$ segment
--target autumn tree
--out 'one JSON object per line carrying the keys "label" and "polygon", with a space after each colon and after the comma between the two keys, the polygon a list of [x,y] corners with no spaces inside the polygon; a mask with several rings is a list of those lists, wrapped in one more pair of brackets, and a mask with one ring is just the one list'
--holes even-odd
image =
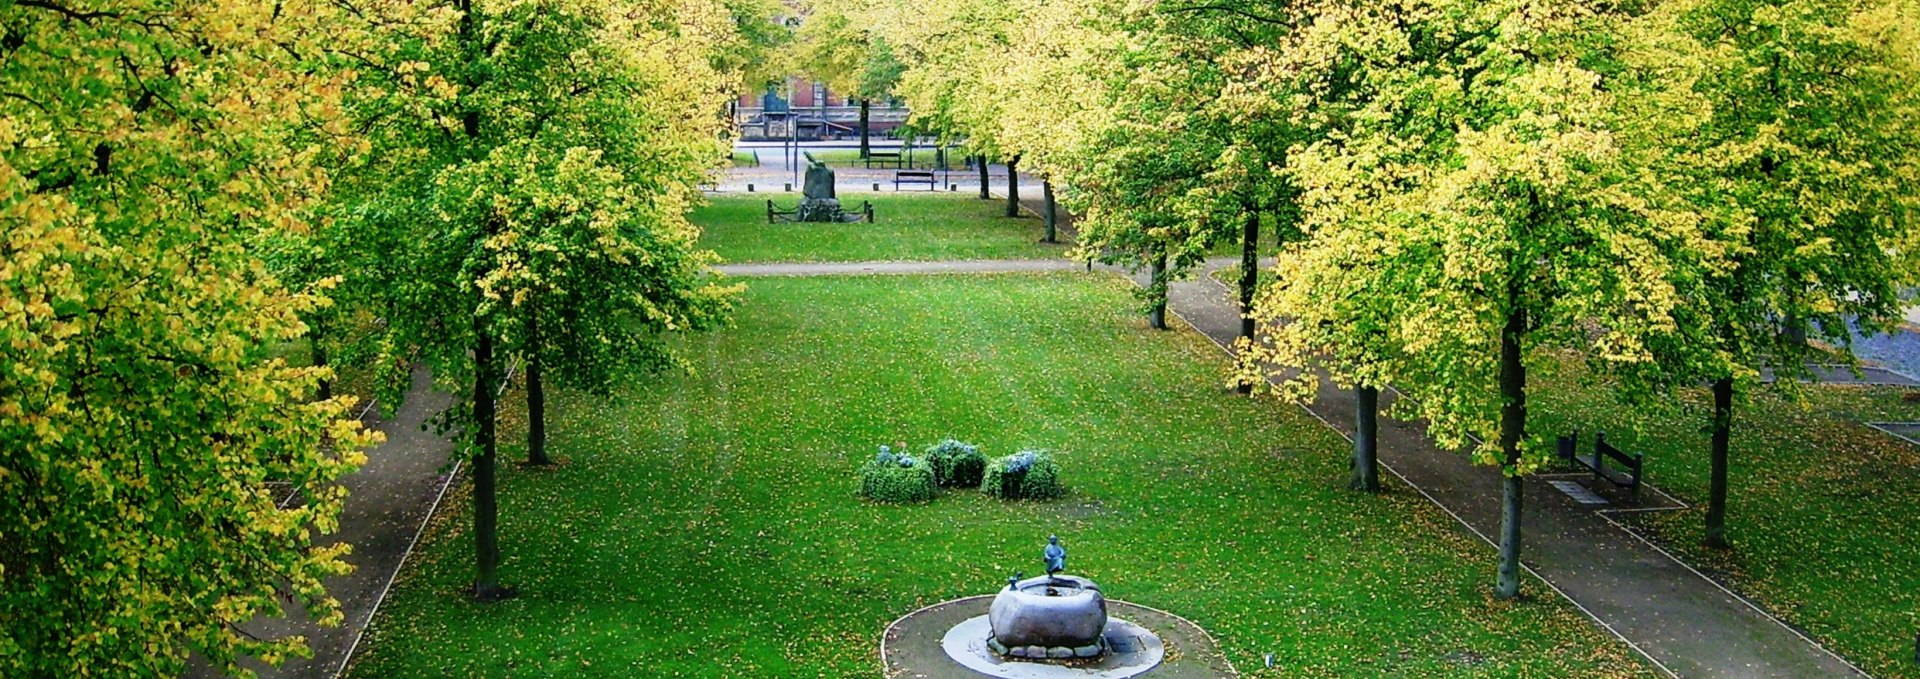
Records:
{"label": "autumn tree", "polygon": [[[1007,113],[1017,110],[1018,80],[1007,67],[1025,62],[1013,54],[1024,33],[1035,30],[1035,20],[1066,9],[1074,3],[1052,5],[1034,0],[937,1],[924,4],[889,0],[875,10],[875,29],[903,67],[893,90],[914,112],[908,126],[917,133],[931,134],[950,144],[964,140],[967,150],[974,155],[980,175],[980,198],[989,200],[988,163],[995,158],[1009,163],[1009,196],[1017,196],[1017,158],[1029,150],[1018,137],[1007,135]],[[1008,213],[1017,216],[1016,198],[1009,197]]]}
{"label": "autumn tree", "polygon": [[394,315],[388,319],[387,365],[425,358],[439,375],[471,386],[464,407],[452,414],[471,442],[477,572],[472,594],[483,601],[512,595],[498,580],[495,398],[508,356],[526,363],[530,399],[530,454],[543,455],[545,371],[591,386],[604,385],[618,369],[661,362],[657,332],[709,325],[724,310],[727,291],[709,279],[683,214],[696,196],[694,186],[722,153],[723,104],[738,82],[723,67],[744,62],[737,17],[725,3],[702,0],[544,0],[536,2],[461,0],[426,6],[390,0],[389,15],[406,17],[374,26],[381,37],[360,54],[367,80],[356,103],[376,148],[347,201],[376,228],[405,233],[392,288]]}
{"label": "autumn tree", "polygon": [[[324,49],[341,25],[329,4],[294,0],[280,3],[35,0],[0,6],[0,300],[0,510],[10,518],[0,527],[0,676],[177,676],[196,655],[218,670],[240,674],[243,656],[271,663],[309,652],[301,637],[256,638],[236,625],[298,605],[320,622],[338,624],[342,615],[321,580],[347,571],[345,545],[316,547],[315,536],[335,530],[345,490],[336,482],[365,459],[359,450],[376,439],[351,417],[351,398],[309,399],[328,369],[290,365],[275,352],[307,331],[300,317],[326,306],[330,279],[315,276],[294,287],[276,278],[252,247],[270,234],[306,232],[313,204],[330,184],[320,167],[352,144],[338,96],[351,77],[331,66]],[[298,490],[300,501],[281,506],[277,483]]]}
{"label": "autumn tree", "polygon": [[870,115],[873,101],[890,99],[905,67],[895,54],[886,37],[875,30],[880,9],[873,0],[815,0],[807,6],[793,44],[799,69],[834,91],[846,93],[859,101],[860,157],[865,159],[870,153]]}
{"label": "autumn tree", "polygon": [[965,136],[970,150],[1006,160],[1009,170],[1007,215],[1018,215],[1018,174],[1023,167],[1041,176],[1079,216],[1079,257],[1152,269],[1151,281],[1143,293],[1151,326],[1165,327],[1167,285],[1176,276],[1200,262],[1219,229],[1216,222],[1195,220],[1189,208],[1199,203],[1187,194],[1201,188],[1220,153],[1219,139],[1192,133],[1184,127],[1204,93],[1188,98],[1179,91],[1185,83],[1167,76],[1178,64],[1152,35],[1131,30],[1139,13],[1111,0],[1038,1],[1006,0],[990,3],[943,3],[900,11],[890,31],[908,50],[900,89],[919,122],[924,118],[952,134]]}
{"label": "autumn tree", "polygon": [[1663,3],[1630,27],[1628,60],[1659,94],[1631,104],[1635,127],[1658,133],[1648,141],[1667,152],[1651,156],[1686,206],[1699,214],[1709,245],[1698,253],[1706,284],[1681,325],[1697,332],[1685,343],[1668,346],[1657,376],[1686,386],[1710,381],[1712,398],[1709,490],[1705,541],[1725,548],[1729,453],[1734,409],[1766,369],[1786,379],[1806,376],[1805,364],[1832,356],[1809,348],[1804,338],[1818,338],[1851,363],[1851,323],[1868,332],[1896,327],[1902,318],[1901,291],[1914,285],[1915,186],[1920,185],[1920,106],[1915,89],[1920,76],[1909,56],[1920,14],[1909,3],[1847,0],[1679,0]]}
{"label": "autumn tree", "polygon": [[1399,386],[1413,397],[1396,403],[1405,415],[1425,417],[1437,442],[1499,467],[1504,477],[1497,595],[1506,599],[1519,593],[1523,477],[1539,468],[1549,454],[1526,431],[1527,365],[1532,348],[1555,345],[1583,347],[1602,364],[1638,365],[1651,359],[1648,343],[1674,331],[1678,290],[1695,290],[1680,255],[1701,244],[1686,223],[1641,201],[1642,180],[1612,124],[1614,92],[1603,70],[1617,19],[1600,6],[1545,0],[1429,0],[1381,5],[1338,0],[1317,5],[1278,63],[1299,79],[1300,115],[1319,137],[1293,157],[1291,174],[1302,190],[1304,241],[1283,248],[1275,280],[1255,304],[1272,331],[1261,357],[1302,370],[1287,383],[1297,397],[1313,393],[1317,364],[1339,382]]}

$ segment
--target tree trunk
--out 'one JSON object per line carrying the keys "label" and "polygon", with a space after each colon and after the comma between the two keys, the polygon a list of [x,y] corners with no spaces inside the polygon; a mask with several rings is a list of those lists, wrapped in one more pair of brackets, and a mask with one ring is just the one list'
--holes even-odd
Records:
{"label": "tree trunk", "polygon": [[859,155],[861,159],[868,159],[870,152],[870,121],[871,99],[862,97],[859,101],[859,128],[860,134]]}
{"label": "tree trunk", "polygon": [[493,339],[481,320],[476,318],[474,322],[477,335],[474,350],[474,389],[472,397],[472,413],[475,429],[474,443],[476,452],[472,461],[474,485],[474,519],[477,571],[472,594],[479,601],[490,601],[505,598],[509,593],[499,584],[497,570],[499,560],[495,466],[495,376]]}
{"label": "tree trunk", "polygon": [[[310,344],[311,362],[315,368],[325,368],[329,366],[329,357],[323,343],[324,333],[320,324],[316,322],[312,327],[308,335]],[[316,401],[326,401],[332,398],[332,380],[327,378],[318,379],[316,390]]]}
{"label": "tree trunk", "polygon": [[979,173],[979,198],[983,200],[990,200],[989,184],[990,180],[988,162],[986,155],[980,155],[975,158],[977,158],[977,166]]}
{"label": "tree trunk", "polygon": [[1526,379],[1521,340],[1526,331],[1527,315],[1525,309],[1518,306],[1517,295],[1510,295],[1508,304],[1512,305],[1502,334],[1499,385],[1503,403],[1501,411],[1500,444],[1504,456],[1503,473],[1503,503],[1499,550],[1500,556],[1496,594],[1500,599],[1512,599],[1519,595],[1522,509],[1523,505],[1523,479],[1518,473],[1526,416]]}
{"label": "tree trunk", "polygon": [[1150,292],[1152,300],[1148,316],[1150,328],[1164,330],[1168,328],[1166,321],[1166,312],[1168,303],[1167,254],[1161,253],[1154,261],[1152,267]]}
{"label": "tree trunk", "polygon": [[1057,205],[1054,190],[1049,177],[1043,180],[1043,186],[1045,237],[1042,242],[1051,243],[1057,243]]}
{"label": "tree trunk", "polygon": [[1378,389],[1370,386],[1357,386],[1355,390],[1356,406],[1355,436],[1353,441],[1352,474],[1349,485],[1350,489],[1372,493],[1380,491],[1377,456],[1377,433]]}
{"label": "tree trunk", "polygon": [[[1240,317],[1240,336],[1251,343],[1256,333],[1256,325],[1253,315],[1253,300],[1258,283],[1258,262],[1257,249],[1259,230],[1259,215],[1257,211],[1248,210],[1243,224],[1241,269],[1239,283]],[[1243,383],[1236,388],[1240,394],[1252,394],[1253,388],[1252,383]]]}
{"label": "tree trunk", "polygon": [[1016,155],[1007,161],[1007,178],[1008,184],[1005,217],[1014,218],[1020,216],[1018,174],[1017,165],[1020,157]]}
{"label": "tree trunk", "polygon": [[1709,500],[1706,519],[1706,545],[1715,548],[1726,548],[1731,545],[1727,539],[1725,525],[1726,503],[1728,486],[1727,482],[1734,386],[1732,377],[1723,377],[1712,385],[1714,405],[1710,458],[1710,481]]}
{"label": "tree trunk", "polygon": [[542,378],[542,369],[539,354],[540,338],[537,320],[529,314],[527,329],[530,349],[527,353],[525,378],[526,382],[526,397],[529,419],[527,436],[528,464],[544,466],[553,464],[545,450],[544,388]]}
{"label": "tree trunk", "polygon": [[1807,324],[1797,315],[1790,314],[1785,317],[1782,330],[1782,336],[1788,345],[1794,349],[1803,352],[1808,349]]}
{"label": "tree trunk", "polygon": [[1252,317],[1254,296],[1258,286],[1258,252],[1257,247],[1260,228],[1259,212],[1249,211],[1244,222],[1242,238],[1242,254],[1239,287],[1239,296],[1241,307],[1241,323],[1240,336],[1249,340],[1253,339],[1255,332],[1255,323]]}

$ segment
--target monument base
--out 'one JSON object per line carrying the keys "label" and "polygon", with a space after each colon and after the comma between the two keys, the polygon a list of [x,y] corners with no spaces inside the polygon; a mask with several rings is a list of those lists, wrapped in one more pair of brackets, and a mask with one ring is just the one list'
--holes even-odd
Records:
{"label": "monument base", "polygon": [[1195,624],[1171,613],[1110,599],[1106,601],[1111,615],[1106,653],[1094,658],[1029,660],[1000,656],[988,645],[991,627],[986,617],[993,595],[984,595],[945,602],[910,613],[891,624],[882,636],[880,654],[887,676],[907,676],[925,679],[978,679],[985,676],[1006,679],[1118,679],[1134,677],[1157,679],[1213,679],[1238,675],[1209,635]]}
{"label": "monument base", "polygon": [[1161,664],[1166,654],[1165,646],[1157,634],[1136,623],[1116,618],[1108,620],[1102,645],[1107,652],[1078,656],[1070,649],[1046,649],[1036,653],[1030,650],[1024,654],[1004,654],[994,648],[995,642],[990,638],[991,628],[986,616],[977,616],[952,627],[942,639],[942,648],[952,660],[982,675],[1004,679],[1128,679],[1146,674]]}

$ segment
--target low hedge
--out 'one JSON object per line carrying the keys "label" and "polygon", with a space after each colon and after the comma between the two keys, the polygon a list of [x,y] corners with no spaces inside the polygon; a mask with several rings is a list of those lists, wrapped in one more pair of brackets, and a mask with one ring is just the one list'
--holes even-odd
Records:
{"label": "low hedge", "polygon": [[910,503],[927,502],[934,498],[936,488],[934,471],[927,459],[902,454],[896,455],[883,445],[880,453],[861,466],[861,495],[873,501],[895,503]]}
{"label": "low hedge", "polygon": [[1058,467],[1051,455],[1043,451],[1025,451],[996,459],[988,464],[980,487],[983,492],[1002,499],[1050,499],[1062,496],[1065,492]]}
{"label": "low hedge", "polygon": [[986,458],[974,445],[952,439],[947,439],[926,448],[924,456],[932,466],[937,484],[944,487],[979,487],[986,469]]}

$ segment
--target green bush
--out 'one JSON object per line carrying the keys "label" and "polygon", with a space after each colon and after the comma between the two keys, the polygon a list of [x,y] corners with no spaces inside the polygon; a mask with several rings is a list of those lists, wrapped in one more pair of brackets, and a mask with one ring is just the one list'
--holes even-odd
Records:
{"label": "green bush", "polygon": [[947,439],[926,448],[923,455],[930,463],[934,471],[937,485],[947,487],[979,487],[985,471],[986,459],[976,446],[952,439]]}
{"label": "green bush", "polygon": [[1025,451],[997,459],[987,465],[981,487],[983,492],[1002,499],[1048,499],[1060,497],[1065,491],[1057,464],[1048,453],[1041,451]]}
{"label": "green bush", "polygon": [[918,458],[908,455],[896,455],[883,445],[879,454],[861,467],[861,495],[873,501],[896,503],[917,503],[933,500],[936,488],[934,470],[925,458]]}

